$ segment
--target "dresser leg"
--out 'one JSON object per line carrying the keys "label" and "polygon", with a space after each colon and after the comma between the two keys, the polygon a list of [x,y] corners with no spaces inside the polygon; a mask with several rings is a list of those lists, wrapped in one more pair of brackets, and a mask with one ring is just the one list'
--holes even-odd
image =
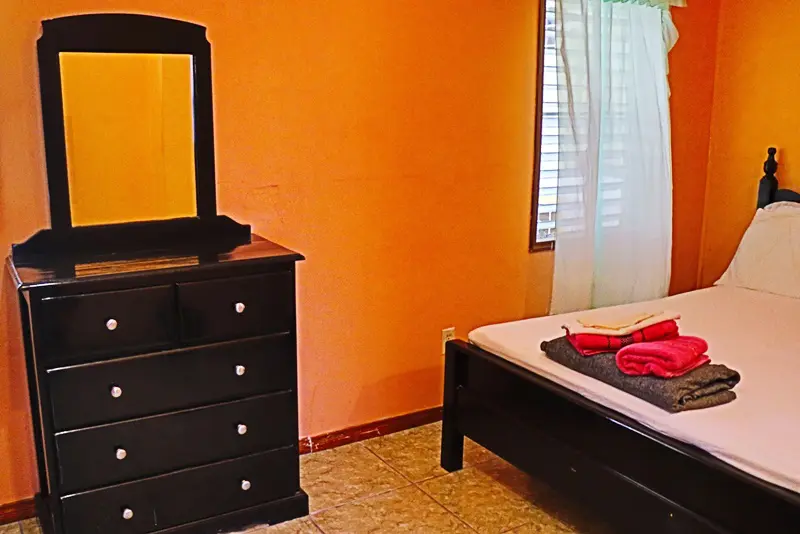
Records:
{"label": "dresser leg", "polygon": [[59,534],[59,532],[56,528],[55,522],[56,522],[50,502],[48,498],[44,497],[40,494],[36,494],[35,498],[37,517],[39,521],[41,528],[43,534]]}

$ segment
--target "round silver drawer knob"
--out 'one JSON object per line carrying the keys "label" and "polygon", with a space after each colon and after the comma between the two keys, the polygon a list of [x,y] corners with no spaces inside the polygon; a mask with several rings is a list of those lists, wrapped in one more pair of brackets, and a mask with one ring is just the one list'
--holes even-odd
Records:
{"label": "round silver drawer knob", "polygon": [[113,386],[110,391],[111,395],[113,398],[117,398],[121,397],[123,392],[121,388],[117,386]]}
{"label": "round silver drawer knob", "polygon": [[239,435],[244,435],[247,433],[248,429],[246,425],[244,424],[239,424],[237,427],[237,431]]}
{"label": "round silver drawer knob", "polygon": [[246,372],[246,367],[242,365],[236,365],[235,368],[235,372],[237,376],[243,376]]}
{"label": "round silver drawer knob", "polygon": [[125,520],[129,520],[133,518],[134,514],[132,510],[129,508],[125,508],[123,511],[122,516]]}
{"label": "round silver drawer knob", "polygon": [[127,452],[126,450],[122,448],[118,448],[115,453],[116,459],[120,460],[124,460],[127,456]]}
{"label": "round silver drawer knob", "polygon": [[107,329],[110,331],[115,331],[118,326],[118,321],[112,318],[107,320],[105,324]]}
{"label": "round silver drawer knob", "polygon": [[245,304],[241,302],[237,302],[234,307],[235,307],[235,309],[236,313],[240,314],[244,312],[246,307],[245,308]]}
{"label": "round silver drawer knob", "polygon": [[251,482],[247,480],[242,480],[241,485],[242,490],[245,491],[246,491],[250,490],[251,486]]}

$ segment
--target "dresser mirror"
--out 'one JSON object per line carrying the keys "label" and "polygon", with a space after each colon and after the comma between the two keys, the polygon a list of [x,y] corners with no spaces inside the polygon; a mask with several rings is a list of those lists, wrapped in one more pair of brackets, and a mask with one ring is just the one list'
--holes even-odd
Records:
{"label": "dresser mirror", "polygon": [[51,229],[41,231],[23,244],[13,246],[15,259],[92,253],[98,255],[132,250],[160,250],[198,244],[220,250],[250,242],[250,228],[217,213],[213,113],[211,51],[205,27],[188,22],[145,15],[123,14],[87,14],[42,21],[42,34],[37,43]]}
{"label": "dresser mirror", "polygon": [[102,225],[197,216],[194,154],[192,56],[179,54],[119,54],[63,52],[59,56],[62,93],[71,222],[73,226]]}

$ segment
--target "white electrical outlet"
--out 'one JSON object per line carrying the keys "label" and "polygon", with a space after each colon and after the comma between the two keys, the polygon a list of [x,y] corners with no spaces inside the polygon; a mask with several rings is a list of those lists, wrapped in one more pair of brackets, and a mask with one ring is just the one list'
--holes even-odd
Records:
{"label": "white electrical outlet", "polygon": [[455,327],[450,327],[442,330],[442,354],[445,354],[445,346],[447,342],[456,339],[455,332]]}

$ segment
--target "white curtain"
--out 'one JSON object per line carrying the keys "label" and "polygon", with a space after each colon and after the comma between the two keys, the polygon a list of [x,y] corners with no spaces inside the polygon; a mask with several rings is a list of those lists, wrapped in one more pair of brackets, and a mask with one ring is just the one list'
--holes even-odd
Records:
{"label": "white curtain", "polygon": [[667,73],[667,54],[676,36],[668,10],[637,3],[602,0],[556,0],[557,45],[559,50],[559,164],[556,221],[555,269],[551,314],[664,297],[669,288],[672,241],[672,172]]}

